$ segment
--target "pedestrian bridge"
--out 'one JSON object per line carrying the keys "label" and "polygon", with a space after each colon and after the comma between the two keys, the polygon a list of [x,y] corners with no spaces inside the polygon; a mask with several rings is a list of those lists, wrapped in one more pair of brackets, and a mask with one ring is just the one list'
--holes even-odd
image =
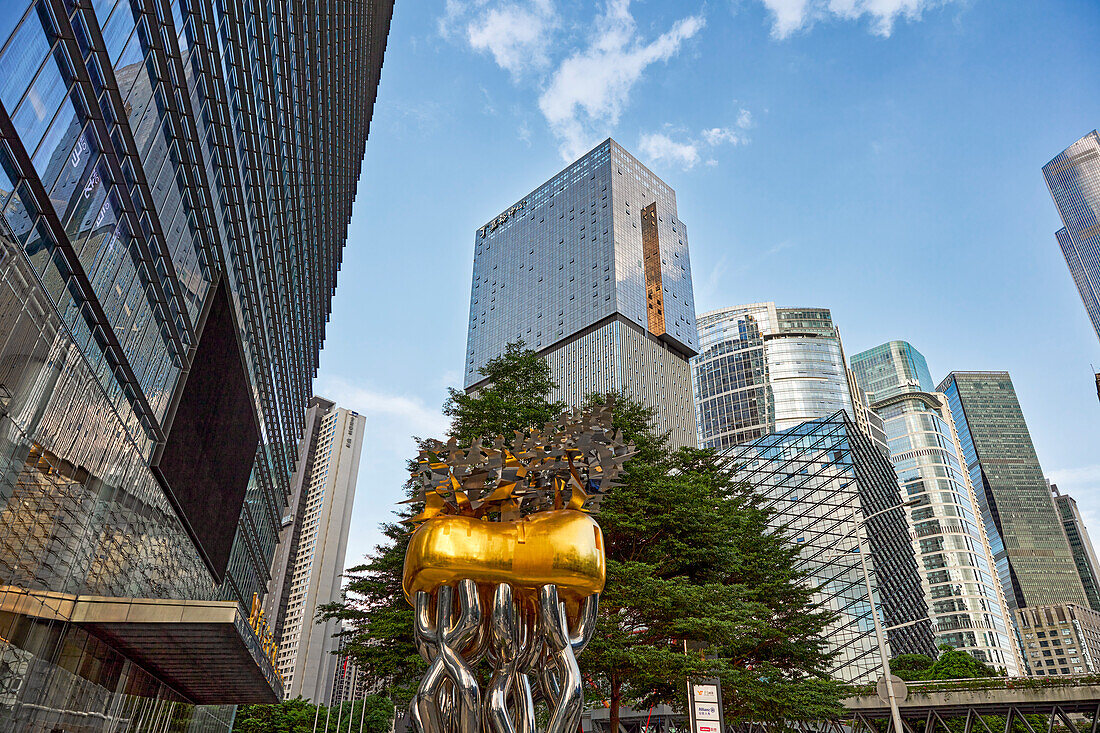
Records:
{"label": "pedestrian bridge", "polygon": [[[1047,678],[991,678],[964,680],[946,680],[908,683],[905,697],[898,704],[904,726],[925,733],[959,733],[959,724],[947,725],[948,720],[963,722],[962,733],[999,733],[1002,724],[1004,733],[1015,729],[1041,733],[1050,733],[1063,727],[1075,733],[1097,733],[1100,716],[1100,675]],[[853,728],[869,727],[872,720],[890,721],[890,707],[872,689],[843,701]],[[996,716],[1004,719],[993,724],[982,716]],[[1042,730],[1036,730],[1038,720],[1042,720]]]}
{"label": "pedestrian bridge", "polygon": [[[992,678],[911,682],[898,706],[906,733],[1100,733],[1100,675],[1047,678]],[[798,731],[804,733],[894,733],[890,707],[886,701],[880,698],[872,686],[842,701],[847,713],[842,718],[831,721],[784,721],[780,723],[750,723],[739,726],[743,733],[773,733],[778,729]]]}

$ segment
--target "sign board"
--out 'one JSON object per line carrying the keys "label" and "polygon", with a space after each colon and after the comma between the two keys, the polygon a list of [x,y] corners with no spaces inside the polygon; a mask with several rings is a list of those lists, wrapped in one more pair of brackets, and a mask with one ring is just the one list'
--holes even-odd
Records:
{"label": "sign board", "polygon": [[722,708],[721,685],[719,679],[700,679],[698,680],[688,680],[687,690],[689,711],[693,733],[724,733],[724,718]]}

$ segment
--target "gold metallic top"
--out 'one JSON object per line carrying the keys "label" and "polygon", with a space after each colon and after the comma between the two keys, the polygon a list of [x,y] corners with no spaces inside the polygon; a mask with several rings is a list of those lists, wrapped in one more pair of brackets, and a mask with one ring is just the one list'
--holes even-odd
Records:
{"label": "gold metallic top", "polygon": [[520,520],[495,522],[459,515],[438,516],[422,523],[413,534],[405,557],[403,587],[406,600],[412,603],[418,590],[431,592],[442,585],[452,585],[463,579],[472,579],[480,583],[507,583],[513,586],[517,597],[533,596],[540,586],[554,583],[563,597],[574,604],[584,598],[603,589],[606,571],[602,533],[595,521],[585,513],[569,509],[538,512]]}

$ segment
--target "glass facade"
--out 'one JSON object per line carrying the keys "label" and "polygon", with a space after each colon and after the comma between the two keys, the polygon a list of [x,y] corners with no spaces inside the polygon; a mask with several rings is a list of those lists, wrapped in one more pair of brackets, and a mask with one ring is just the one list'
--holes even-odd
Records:
{"label": "glass facade", "polygon": [[849,388],[841,340],[826,308],[776,308],[775,303],[758,303],[716,310],[698,317],[700,352],[691,362],[696,410],[697,437],[700,447],[725,448],[843,410],[853,417],[855,413]]}
{"label": "glass facade", "polygon": [[[609,138],[476,231],[465,374],[466,389],[476,388],[482,378],[478,369],[503,352],[507,344],[518,340],[547,357],[560,391],[554,396],[575,405],[589,393],[589,385],[629,392],[657,409],[660,430],[671,431],[674,445],[695,444],[688,361],[698,348],[686,225],[677,218],[675,191]],[[598,351],[587,362],[553,356],[568,346],[571,353]]]}
{"label": "glass facade", "polygon": [[1100,339],[1100,135],[1094,130],[1073,144],[1043,167],[1043,173],[1064,225],[1055,235],[1095,331]]}
{"label": "glass facade", "polygon": [[1076,502],[1071,496],[1060,493],[1053,483],[1051,487],[1056,507],[1059,513],[1082,584],[1092,610],[1100,612],[1100,566],[1084,522]]}
{"label": "glass facade", "polygon": [[920,389],[932,384],[924,357],[907,342],[895,341],[852,356],[852,371],[861,388],[877,397],[870,405],[884,422],[890,457],[907,501],[915,502],[907,512],[937,643],[964,650],[1013,676],[1022,673],[1012,633],[1012,621],[996,571],[991,549],[945,395]]}
{"label": "glass facade", "polygon": [[866,558],[872,581],[873,601],[883,627],[909,624],[887,633],[891,652],[936,654],[920,578],[904,516],[898,484],[888,460],[842,411],[831,416],[816,420],[736,446],[724,452],[737,477],[755,488],[773,512],[774,526],[788,534],[800,548],[800,565],[817,588],[817,602],[839,615],[826,633],[834,658],[832,675],[843,681],[857,684],[875,681],[882,670],[859,552],[870,552]]}
{"label": "glass facade", "polygon": [[1088,602],[1063,527],[1041,469],[1010,377],[1007,372],[952,372],[938,386],[948,399],[1007,602],[1011,608],[1072,603],[1088,607]]}
{"label": "glass facade", "polygon": [[[59,615],[25,613],[15,601],[32,593],[163,599],[226,599],[247,610],[254,593],[263,594],[320,348],[372,111],[393,2],[323,1],[306,13],[299,4],[128,0],[12,0],[0,16],[0,478],[0,728],[27,731],[152,729],[175,721],[227,731],[233,713],[199,705],[107,642]],[[181,459],[212,483],[189,487],[172,466]]]}

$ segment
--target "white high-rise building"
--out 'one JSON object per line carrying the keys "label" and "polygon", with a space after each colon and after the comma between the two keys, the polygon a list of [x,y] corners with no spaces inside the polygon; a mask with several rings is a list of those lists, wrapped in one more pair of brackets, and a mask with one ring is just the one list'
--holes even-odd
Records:
{"label": "white high-rise building", "polygon": [[337,622],[314,623],[317,607],[340,599],[346,549],[366,418],[317,396],[310,401],[305,432],[298,446],[298,464],[292,481],[289,514],[283,518],[280,542],[273,565],[271,586],[264,605],[268,618],[273,620],[278,646],[276,667],[282,678],[286,699],[300,697],[324,704],[330,700],[338,659],[332,652],[339,648]]}
{"label": "white high-rise building", "polygon": [[465,377],[466,389],[475,390],[486,382],[479,370],[491,359],[504,353],[507,344],[520,340],[545,358],[558,388],[550,397],[577,406],[592,392],[620,391],[656,409],[658,430],[670,432],[673,446],[696,444],[689,358],[697,352],[697,337],[686,228],[678,218],[675,191],[610,138],[495,217],[476,232]]}

